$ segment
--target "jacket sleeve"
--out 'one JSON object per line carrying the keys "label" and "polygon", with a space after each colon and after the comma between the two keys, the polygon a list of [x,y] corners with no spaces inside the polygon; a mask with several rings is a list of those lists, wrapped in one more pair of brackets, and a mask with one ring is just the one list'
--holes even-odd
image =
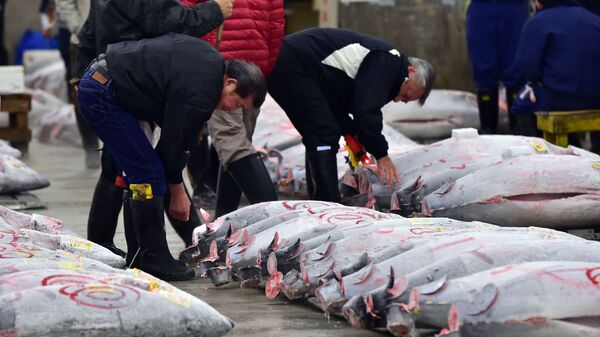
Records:
{"label": "jacket sleeve", "polygon": [[544,58],[544,54],[550,38],[549,32],[544,31],[544,28],[539,21],[534,18],[526,23],[522,31],[515,61],[515,65],[518,72],[528,81],[537,82],[541,81],[543,76]]}
{"label": "jacket sleeve", "polygon": [[79,41],[78,48],[77,72],[76,76],[82,76],[85,69],[97,55],[96,54],[96,43],[95,18],[95,11],[93,3],[91,6],[89,15],[77,35]]}
{"label": "jacket sleeve", "polygon": [[220,8],[216,2],[212,1],[187,7],[182,5],[178,0],[146,0],[144,1],[124,1],[118,2],[119,10],[123,13],[127,13],[134,22],[145,32],[150,36],[159,36],[171,32],[184,34],[194,36],[201,36],[213,30],[223,23],[224,19]]}
{"label": "jacket sleeve", "polygon": [[[271,0],[271,5],[269,27],[268,50],[269,48],[268,57],[269,57],[268,66],[269,71],[273,68],[279,53],[282,43],[285,32],[284,31],[285,27],[284,6],[283,0]],[[268,74],[265,74],[266,77]]]}
{"label": "jacket sleeve", "polygon": [[57,0],[57,9],[59,13],[62,20],[64,20],[70,32],[74,34],[78,34],[83,25],[85,18],[82,17],[78,9],[77,2],[76,0]]}
{"label": "jacket sleeve", "polygon": [[406,69],[400,69],[401,63],[400,58],[386,51],[375,50],[370,52],[364,59],[360,66],[354,81],[353,111],[354,123],[356,127],[359,140],[364,147],[377,159],[387,156],[388,152],[388,144],[385,138],[382,134],[383,124],[383,119],[381,107],[390,101],[389,97],[394,85],[397,81],[400,72],[406,73]]}
{"label": "jacket sleeve", "polygon": [[[181,98],[177,98],[166,102],[164,117],[161,129],[161,136],[156,148],[156,150],[163,164],[165,171],[166,181],[170,184],[175,184],[183,182],[182,172],[187,162],[187,158],[186,151],[189,151],[193,141],[197,140],[197,135],[201,125],[194,124],[203,124],[203,120],[207,120],[213,112],[206,108],[206,103],[199,103]],[[190,118],[190,116],[194,116],[202,118]]]}

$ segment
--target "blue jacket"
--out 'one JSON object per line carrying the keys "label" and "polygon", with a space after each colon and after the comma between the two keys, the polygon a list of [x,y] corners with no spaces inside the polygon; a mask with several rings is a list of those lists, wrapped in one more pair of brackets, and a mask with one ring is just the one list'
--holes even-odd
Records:
{"label": "blue jacket", "polygon": [[520,41],[515,64],[519,72],[529,81],[542,83],[546,98],[547,110],[572,110],[590,108],[600,108],[600,18],[579,5],[573,4],[561,4],[553,6],[548,6],[532,17],[524,26]]}

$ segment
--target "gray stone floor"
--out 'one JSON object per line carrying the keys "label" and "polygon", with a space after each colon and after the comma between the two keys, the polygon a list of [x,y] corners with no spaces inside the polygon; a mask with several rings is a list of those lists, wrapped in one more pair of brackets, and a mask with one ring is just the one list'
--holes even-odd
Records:
{"label": "gray stone floor", "polygon": [[[230,318],[236,323],[236,328],[227,336],[279,336],[377,336],[382,334],[376,332],[352,330],[346,322],[335,318],[327,319],[322,312],[305,305],[297,304],[281,299],[267,300],[261,290],[249,289],[240,289],[236,283],[220,288],[215,288],[205,280],[194,280],[173,284],[202,299]],[[49,144],[41,144],[35,140],[31,140],[29,154],[23,159],[26,163],[50,180],[51,184],[48,188],[32,192],[47,204],[47,209],[34,211],[64,220],[68,227],[85,237],[86,231],[86,220],[93,189],[100,171],[84,169],[84,152],[72,143],[56,140]],[[183,248],[183,244],[171,228],[167,225],[169,245],[175,256]],[[115,239],[116,244],[121,248],[125,248],[122,222],[120,222]]]}

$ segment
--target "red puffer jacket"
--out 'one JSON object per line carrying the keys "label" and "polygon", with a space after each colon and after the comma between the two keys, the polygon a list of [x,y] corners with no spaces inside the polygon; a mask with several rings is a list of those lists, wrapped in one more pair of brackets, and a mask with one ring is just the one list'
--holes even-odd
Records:
{"label": "red puffer jacket", "polygon": [[[239,58],[257,64],[267,77],[274,65],[281,46],[285,27],[283,0],[236,0],[234,4],[233,15],[225,21],[221,40],[219,48],[225,59]],[[215,46],[217,38],[217,30],[213,30],[201,38]],[[187,6],[207,1],[205,0],[180,0],[181,3]]]}

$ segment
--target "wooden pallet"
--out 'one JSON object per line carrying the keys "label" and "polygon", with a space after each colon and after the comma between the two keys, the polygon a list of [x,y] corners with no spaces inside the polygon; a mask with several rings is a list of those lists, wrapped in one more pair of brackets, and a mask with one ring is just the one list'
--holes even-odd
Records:
{"label": "wooden pallet", "polygon": [[17,148],[27,154],[29,142],[31,140],[32,134],[28,124],[28,114],[31,109],[31,95],[27,94],[2,94],[0,97],[0,111],[9,114],[9,125],[6,127],[0,127],[0,138],[9,141],[12,146]]}
{"label": "wooden pallet", "polygon": [[600,110],[579,110],[577,111],[543,112],[537,112],[537,125],[538,129],[542,130],[544,135],[544,139],[551,143],[564,147],[568,146],[568,133],[581,132],[600,131]]}

